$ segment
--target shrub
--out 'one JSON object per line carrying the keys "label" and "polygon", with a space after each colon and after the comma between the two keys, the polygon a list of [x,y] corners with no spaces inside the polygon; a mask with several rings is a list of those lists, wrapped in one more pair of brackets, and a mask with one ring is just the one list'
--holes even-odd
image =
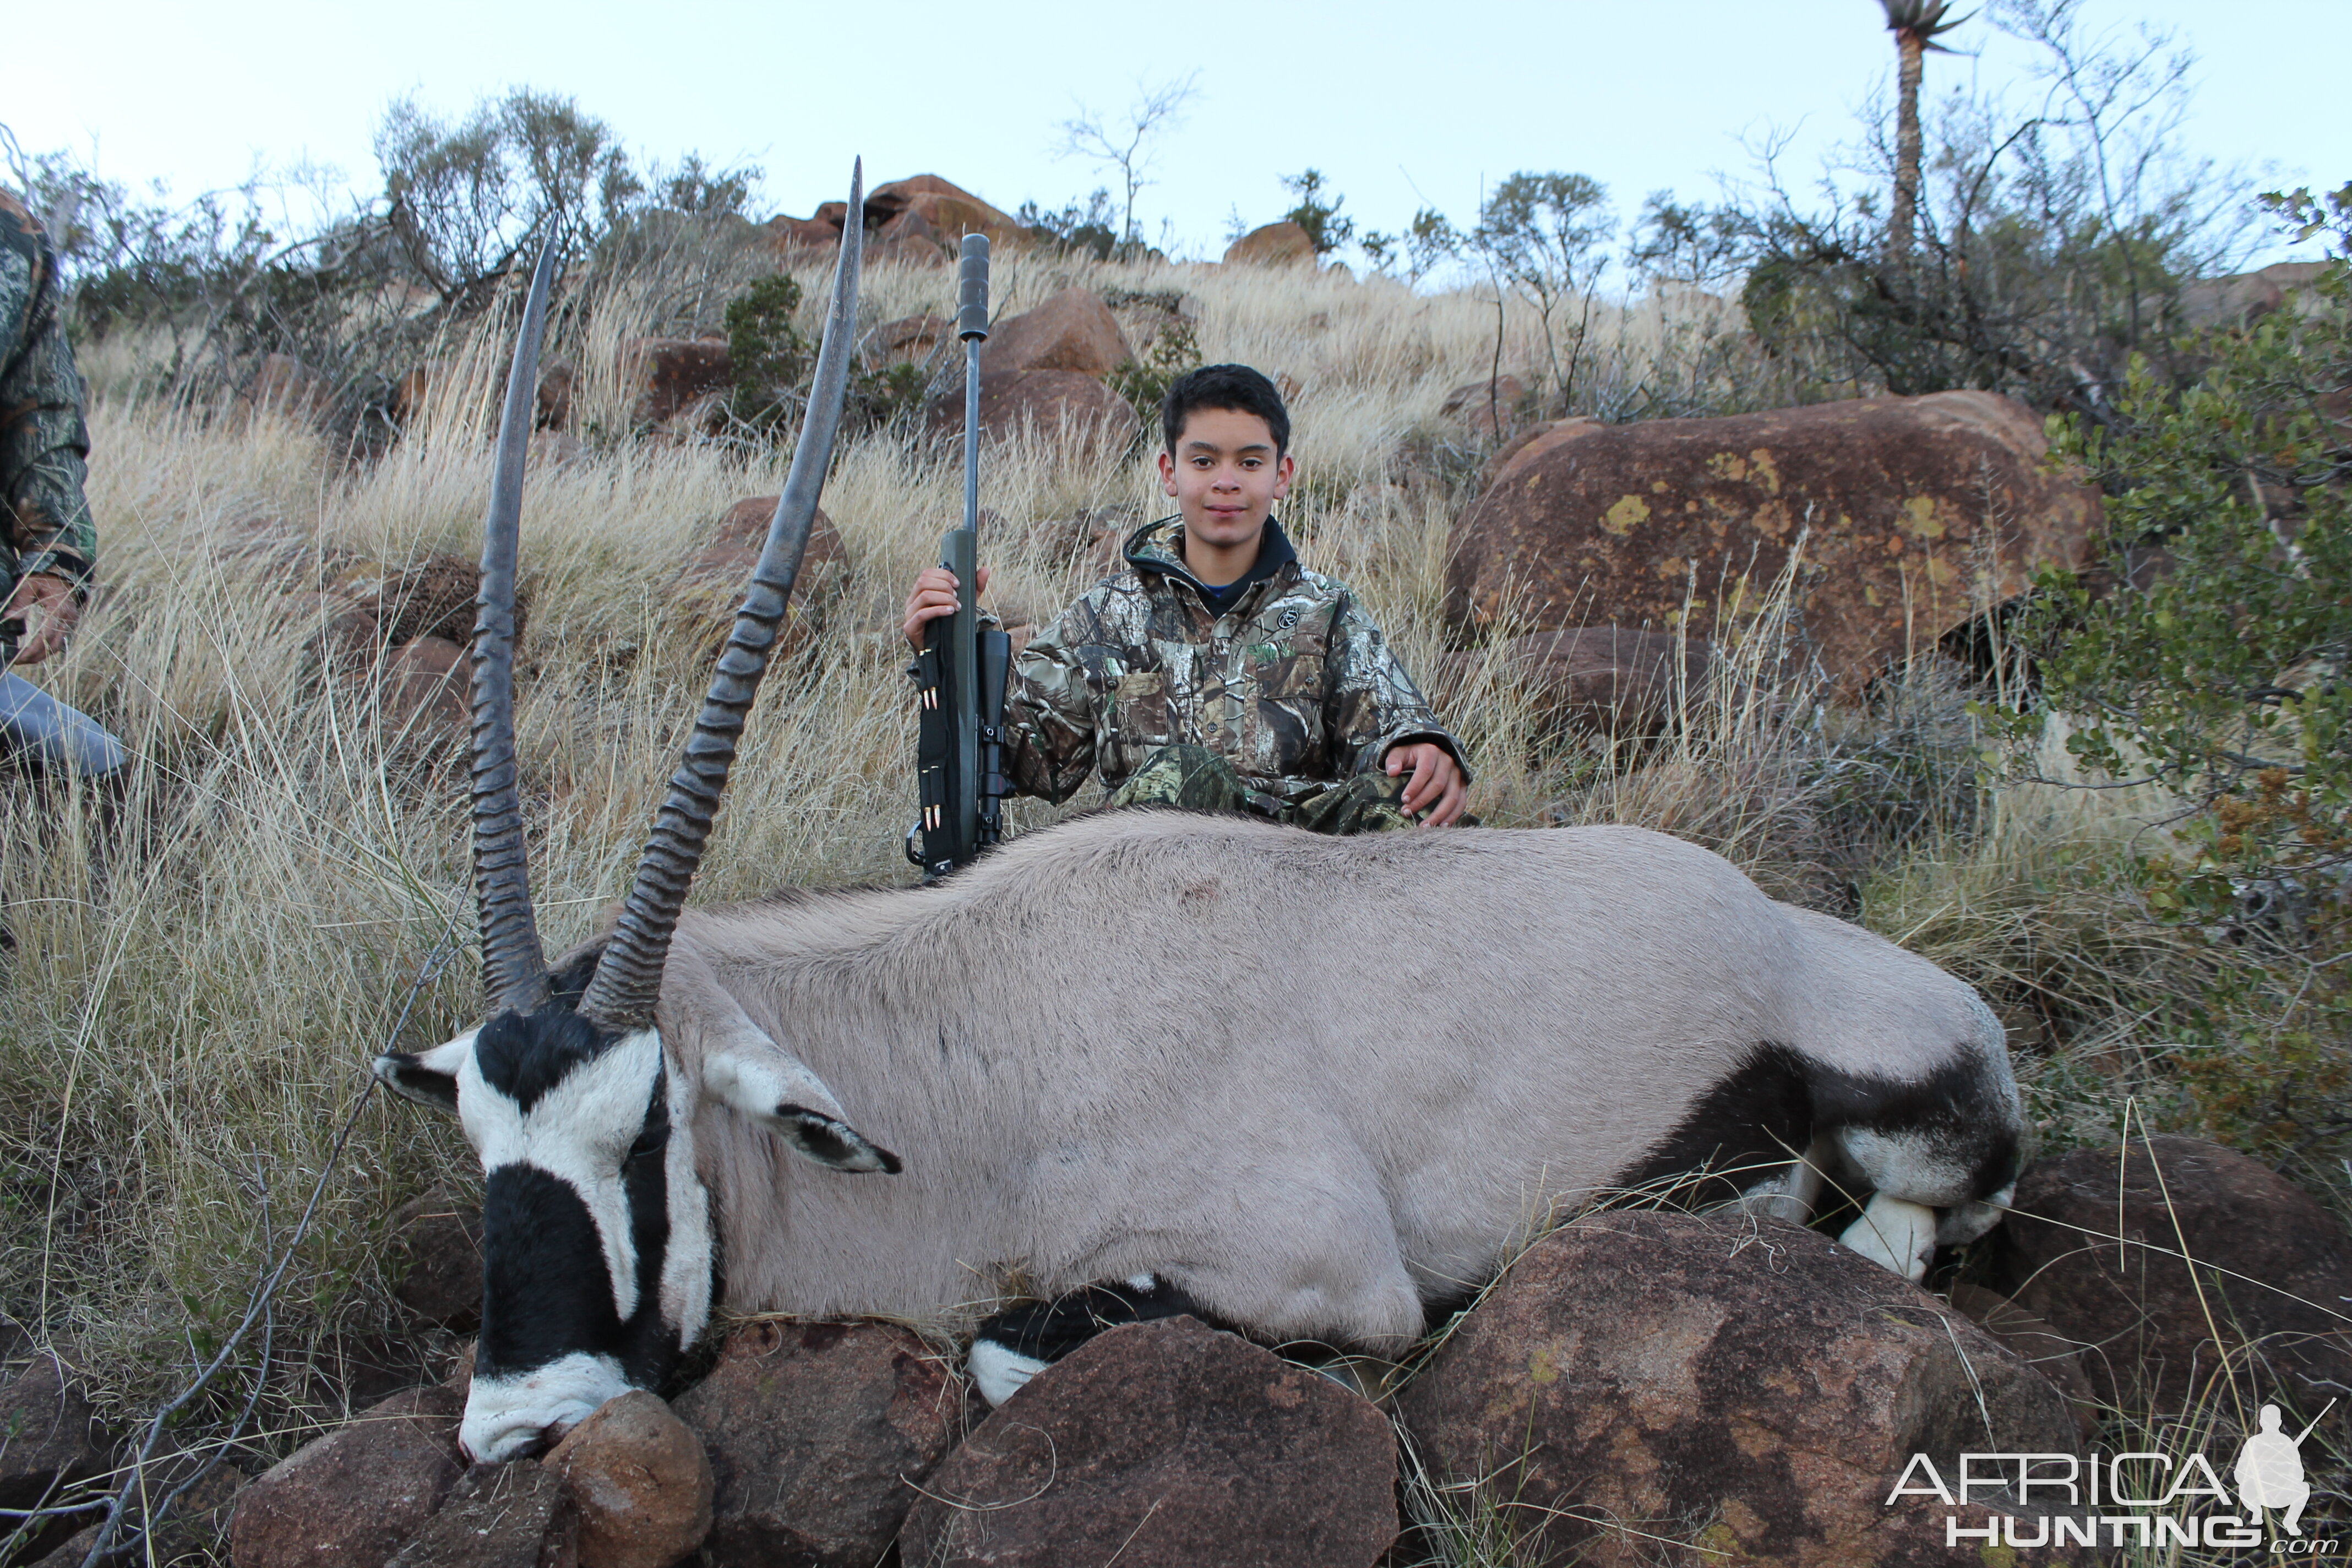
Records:
{"label": "shrub", "polygon": [[811,365],[810,348],[793,320],[802,300],[802,287],[789,275],[778,274],[754,281],[725,308],[724,320],[734,378],[729,406],[734,418],[761,430],[772,428],[787,414]]}

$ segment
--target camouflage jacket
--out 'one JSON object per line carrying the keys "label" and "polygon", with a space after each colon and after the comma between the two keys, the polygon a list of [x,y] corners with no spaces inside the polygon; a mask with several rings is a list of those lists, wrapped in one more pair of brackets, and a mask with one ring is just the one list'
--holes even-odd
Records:
{"label": "camouflage jacket", "polygon": [[1207,746],[1229,759],[1259,807],[1269,812],[1382,765],[1387,750],[1402,741],[1435,741],[1462,762],[1462,751],[1393,656],[1381,632],[1343,583],[1301,568],[1277,524],[1269,520],[1264,551],[1279,551],[1281,563],[1221,616],[1213,616],[1181,559],[1181,525],[1171,518],[1141,528],[1128,542],[1125,571],[1103,582],[1042,630],[1019,655],[1007,700],[1012,775],[1021,792],[1059,802],[1076,792],[1096,768],[1114,789],[1156,749],[1173,742]]}
{"label": "camouflage jacket", "polygon": [[62,321],[64,300],[56,257],[39,223],[13,195],[0,190],[0,520],[5,522],[0,562],[10,576],[50,572],[85,588],[95,559],[95,527],[83,492],[89,441],[82,409],[82,391]]}

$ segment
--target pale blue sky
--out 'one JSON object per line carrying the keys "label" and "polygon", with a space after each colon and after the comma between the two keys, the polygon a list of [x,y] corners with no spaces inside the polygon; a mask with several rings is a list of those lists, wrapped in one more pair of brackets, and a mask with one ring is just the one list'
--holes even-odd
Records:
{"label": "pale blue sky", "polygon": [[[359,5],[283,0],[109,0],[94,6],[24,5],[12,15],[0,116],[30,152],[71,146],[116,180],[167,179],[182,197],[306,155],[372,187],[371,129],[387,102],[410,90],[446,113],[512,83],[566,92],[613,124],[641,157],[671,158],[687,150],[765,166],[764,204],[802,215],[843,191],[852,153],[864,153],[870,181],[934,171],[1008,208],[1031,196],[1054,206],[1108,178],[1053,153],[1057,126],[1080,102],[1116,111],[1147,84],[1198,72],[1199,100],[1163,148],[1139,211],[1155,238],[1164,218],[1184,251],[1214,255],[1230,213],[1265,222],[1287,205],[1276,176],[1316,165],[1363,222],[1393,229],[1424,202],[1465,219],[1486,182],[1520,168],[1577,170],[1601,178],[1628,218],[1651,188],[1710,195],[1714,172],[1745,167],[1741,141],[1774,127],[1796,132],[1790,165],[1809,171],[1830,143],[1853,135],[1853,109],[1889,79],[1893,51],[1874,0],[1579,0],[1243,4],[1226,0],[1079,7],[1006,0],[995,5],[630,4],[404,0]],[[2315,185],[2352,180],[2352,122],[2331,79],[2352,51],[2352,0],[2084,0],[2094,26],[2145,18],[2171,28],[2201,58],[2186,151]],[[2020,48],[1973,21],[1953,38],[1979,58],[1929,57],[1930,92],[1974,77],[2027,96]]]}

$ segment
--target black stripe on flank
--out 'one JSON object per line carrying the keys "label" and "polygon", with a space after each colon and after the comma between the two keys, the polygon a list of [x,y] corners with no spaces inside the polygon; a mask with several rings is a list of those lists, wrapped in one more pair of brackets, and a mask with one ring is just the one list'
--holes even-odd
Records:
{"label": "black stripe on flank", "polygon": [[1731,1201],[1801,1154],[1813,1138],[1815,1112],[1801,1058],[1784,1047],[1766,1043],[1750,1051],[1733,1072],[1698,1099],[1669,1134],[1612,1183],[1617,1189],[1632,1189],[1706,1168],[1711,1173],[1697,1181],[1695,1191],[1676,1194],[1695,1205]]}

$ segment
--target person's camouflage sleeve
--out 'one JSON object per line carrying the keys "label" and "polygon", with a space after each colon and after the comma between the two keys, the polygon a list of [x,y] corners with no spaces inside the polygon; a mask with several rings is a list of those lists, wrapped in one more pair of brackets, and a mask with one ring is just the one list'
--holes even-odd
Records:
{"label": "person's camouflage sleeve", "polygon": [[1332,631],[1325,679],[1327,742],[1335,758],[1348,759],[1347,773],[1366,773],[1381,768],[1388,750],[1402,742],[1432,742],[1440,745],[1461,764],[1466,780],[1469,769],[1458,745],[1396,658],[1381,629],[1349,595],[1344,597]]}
{"label": "person's camouflage sleeve", "polygon": [[0,191],[0,501],[16,574],[52,573],[85,587],[96,557],[95,528],[84,493],[89,439],[82,410],[81,386],[62,322],[63,295],[56,260],[39,224],[15,196]]}
{"label": "person's camouflage sleeve", "polygon": [[1097,585],[1037,636],[1016,659],[1006,714],[1012,742],[1008,771],[1021,792],[1059,802],[1076,792],[1094,770],[1115,790],[1163,746],[1202,746],[1228,761],[1252,809],[1275,816],[1349,778],[1380,770],[1387,749],[1406,740],[1431,740],[1467,763],[1374,625],[1340,582],[1302,569],[1277,535],[1284,563],[1221,616],[1211,614],[1163,522],[1139,530],[1129,545],[1127,570]]}
{"label": "person's camouflage sleeve", "polygon": [[[1088,595],[1033,638],[1018,658],[1007,704],[1007,719],[1013,740],[1007,771],[1021,793],[1057,803],[1077,792],[1095,767],[1097,751],[1095,725],[1108,649],[1070,640],[1094,623],[1088,611],[1095,595]],[[1115,689],[1118,675],[1108,677]]]}

